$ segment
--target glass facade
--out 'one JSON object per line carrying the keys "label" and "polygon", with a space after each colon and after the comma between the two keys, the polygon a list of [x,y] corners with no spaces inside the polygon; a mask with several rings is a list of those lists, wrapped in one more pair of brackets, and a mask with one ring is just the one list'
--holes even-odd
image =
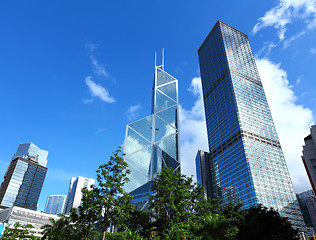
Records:
{"label": "glass facade", "polygon": [[245,208],[260,204],[277,209],[281,215],[288,217],[295,227],[303,230],[305,226],[278,138],[252,52],[246,35],[222,22],[218,21],[202,45],[199,50],[199,57],[206,119],[210,156],[218,168],[216,172],[216,179],[217,187],[222,190],[221,196],[227,199],[238,199]]}
{"label": "glass facade", "polygon": [[80,206],[82,197],[82,189],[84,188],[88,188],[86,189],[90,190],[92,189],[92,185],[94,185],[95,181],[94,179],[82,177],[83,176],[76,177],[78,178],[72,177],[72,180],[71,178],[70,183],[67,198],[66,203],[64,208],[64,212],[65,214],[69,214],[71,209],[73,208],[77,208]]}
{"label": "glass facade", "polygon": [[50,195],[52,196],[48,196],[45,207],[44,212],[55,215],[57,215],[61,213],[64,213],[65,203],[66,205],[66,200],[67,196],[65,195]]}
{"label": "glass facade", "polygon": [[126,134],[124,148],[125,155],[124,159],[128,164],[131,173],[129,176],[130,181],[125,186],[125,190],[134,196],[134,202],[141,208],[145,207],[147,200],[147,196],[150,192],[151,182],[162,168],[167,167],[171,167],[180,171],[179,150],[178,106],[178,81],[173,77],[164,71],[163,66],[155,66],[155,73],[152,98],[152,114],[142,119],[136,121],[127,125],[126,130]]}
{"label": "glass facade", "polygon": [[208,152],[205,152],[199,149],[195,160],[196,164],[196,168],[197,184],[201,186],[203,186],[203,190],[204,198],[217,198],[217,196],[213,189],[216,189],[215,178],[215,171],[214,164]]}
{"label": "glass facade", "polygon": [[[18,154],[21,145],[25,146],[25,144],[20,144],[17,153],[13,157],[5,174],[3,183],[1,184],[0,191],[0,205],[8,207],[17,206],[33,210],[37,210],[37,204],[38,200],[46,174],[47,170],[46,165],[47,161],[46,159],[42,159],[45,164],[45,166],[40,165],[37,157],[36,156],[25,154],[22,155],[22,151]],[[44,150],[38,149],[45,152],[47,157],[48,152]],[[17,157],[22,156],[24,157]]]}
{"label": "glass facade", "polygon": [[48,151],[40,149],[33,143],[22,143],[24,144],[19,144],[18,148],[16,152],[13,156],[12,159],[14,159],[18,157],[26,158],[29,156],[35,157],[40,165],[46,167],[47,163],[47,161]]}

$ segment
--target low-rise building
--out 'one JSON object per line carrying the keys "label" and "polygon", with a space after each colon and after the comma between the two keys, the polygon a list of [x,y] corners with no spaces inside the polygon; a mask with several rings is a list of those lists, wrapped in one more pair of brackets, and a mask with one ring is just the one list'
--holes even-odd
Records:
{"label": "low-rise building", "polygon": [[50,220],[51,218],[58,221],[59,217],[58,216],[28,209],[23,208],[15,206],[14,206],[1,210],[0,211],[0,222],[4,223],[3,225],[7,224],[11,226],[18,222],[23,225],[30,224],[34,227],[30,232],[31,233],[35,236],[38,237],[42,237],[42,233],[43,231],[42,227],[49,224],[52,224]]}

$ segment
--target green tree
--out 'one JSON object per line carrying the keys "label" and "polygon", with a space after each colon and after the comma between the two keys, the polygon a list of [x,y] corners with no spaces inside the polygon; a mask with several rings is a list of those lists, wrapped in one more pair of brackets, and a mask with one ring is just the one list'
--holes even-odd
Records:
{"label": "green tree", "polygon": [[51,219],[52,224],[44,225],[44,235],[42,239],[77,239],[85,240],[96,239],[100,239],[100,234],[94,229],[97,218],[97,214],[101,214],[96,211],[97,200],[96,202],[94,191],[92,190],[90,191],[86,188],[82,188],[82,194],[81,205],[75,209],[71,209],[69,217],[62,214],[60,215],[60,219],[56,221],[53,219]]}
{"label": "green tree", "polygon": [[126,221],[129,217],[130,211],[136,207],[131,203],[132,196],[125,191],[123,187],[125,183],[129,180],[127,176],[131,171],[127,168],[127,163],[123,159],[123,157],[120,148],[116,151],[115,151],[108,162],[102,165],[100,165],[97,171],[97,183],[93,190],[94,195],[96,203],[94,207],[97,214],[97,223],[102,229],[103,240],[105,239],[106,232],[109,227],[116,228],[121,228],[126,226]]}
{"label": "green tree", "polygon": [[196,186],[193,182],[192,178],[186,176],[171,168],[164,168],[153,181],[152,188],[153,193],[149,198],[149,210],[154,220],[154,228],[158,233],[160,237],[167,239],[167,237],[175,237],[180,234],[179,231],[186,232],[188,227],[187,223],[191,220],[194,214],[194,210],[202,196],[201,188]]}
{"label": "green tree", "polygon": [[15,228],[11,228],[8,226],[7,225],[0,238],[0,239],[11,240],[20,239],[31,240],[35,240],[40,239],[29,233],[30,231],[33,227],[31,224],[23,225],[19,223],[16,223],[12,226]]}
{"label": "green tree", "polygon": [[228,240],[236,239],[236,235],[238,231],[237,224],[244,218],[240,211],[240,206],[231,205],[221,208],[218,200],[213,200],[209,199],[205,200],[203,198],[202,188],[196,185],[191,178],[171,168],[165,168],[157,176],[153,182],[152,189],[153,193],[149,198],[150,203],[149,210],[153,221],[150,225],[153,239],[215,239]]}
{"label": "green tree", "polygon": [[241,205],[228,204],[228,206],[220,207],[220,201],[216,199],[202,199],[199,203],[195,211],[195,220],[191,224],[194,235],[199,237],[199,239],[208,239],[227,240],[231,240],[235,239],[238,232],[238,228],[237,225],[244,219],[243,215],[240,211]]}
{"label": "green tree", "polygon": [[59,214],[60,218],[57,220],[51,219],[49,220],[53,223],[52,224],[48,224],[42,227],[44,228],[42,240],[48,239],[49,240],[73,240],[77,239],[76,230],[74,224],[71,223],[71,220],[69,216],[66,216],[62,214]]}
{"label": "green tree", "polygon": [[79,239],[86,240],[91,238],[97,234],[96,231],[93,231],[97,217],[102,212],[98,212],[97,202],[96,200],[95,191],[91,190],[90,191],[86,188],[82,188],[82,197],[80,206],[76,209],[71,209],[70,214],[70,220],[72,224],[73,224],[76,231],[77,238]]}
{"label": "green tree", "polygon": [[277,211],[272,208],[269,209],[260,205],[259,206],[250,208],[250,209],[244,211],[245,219],[239,226],[238,239],[243,240],[254,240],[252,239],[261,240],[294,240],[299,239],[298,230],[293,229],[291,224],[286,217],[281,217]]}

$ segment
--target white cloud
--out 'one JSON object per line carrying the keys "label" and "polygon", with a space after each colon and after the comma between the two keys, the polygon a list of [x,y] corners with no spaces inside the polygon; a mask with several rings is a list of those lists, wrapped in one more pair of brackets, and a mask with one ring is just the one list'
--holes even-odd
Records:
{"label": "white cloud", "polygon": [[92,65],[94,66],[94,73],[97,75],[103,76],[108,78],[112,78],[110,76],[105,69],[106,68],[102,65],[100,65],[96,58],[92,55],[90,57]]}
{"label": "white cloud", "polygon": [[99,98],[104,102],[108,103],[112,103],[116,101],[113,97],[110,96],[108,91],[102,86],[98,84],[93,81],[91,76],[87,76],[85,79],[85,81],[92,95],[93,96]]}
{"label": "white cloud", "polygon": [[181,152],[181,172],[189,176],[193,175],[194,176],[196,175],[195,160],[196,155],[198,150],[208,151],[208,144],[204,110],[204,106],[201,87],[201,79],[196,77],[192,80],[191,85],[189,91],[197,98],[192,108],[188,110],[180,106],[180,130]]}
{"label": "white cloud", "polygon": [[99,47],[95,44],[88,43],[85,45],[89,52],[89,57],[91,61],[92,67],[93,65],[93,70],[94,74],[95,74],[99,76],[108,78],[114,80],[114,78],[112,78],[106,70],[104,64],[100,64],[98,60],[96,59],[95,54],[95,50]]}
{"label": "white cloud", "polygon": [[[316,27],[316,0],[279,0],[279,4],[266,12],[264,16],[258,19],[258,23],[253,27],[253,33],[257,33],[257,32],[266,27],[273,27],[278,30],[278,35],[280,40],[284,40],[286,31],[288,30],[288,24],[292,24],[296,19],[304,20],[306,24],[306,29],[311,29]],[[299,33],[295,35],[292,41],[306,33],[305,29]]]}
{"label": "white cloud", "polygon": [[296,191],[300,192],[310,188],[310,186],[304,166],[301,159],[303,140],[309,133],[309,127],[313,122],[312,111],[305,107],[296,103],[297,98],[288,80],[286,71],[280,68],[280,64],[274,64],[268,59],[257,59],[256,61],[262,82],[278,134],[284,154],[290,173]]}
{"label": "white cloud", "polygon": [[307,33],[307,31],[303,30],[302,31],[296,34],[290,38],[285,40],[283,44],[283,48],[285,48],[289,47],[292,42],[301,37]]}
{"label": "white cloud", "polygon": [[91,103],[95,100],[93,99],[84,99],[83,102],[85,104]]}
{"label": "white cloud", "polygon": [[99,134],[107,130],[106,128],[99,128],[97,131],[98,135]]}
{"label": "white cloud", "polygon": [[128,110],[127,109],[127,114],[128,120],[130,120],[131,121],[136,119],[139,115],[139,111],[142,107],[141,104],[136,104],[138,105],[134,105],[130,106]]}
{"label": "white cloud", "polygon": [[301,80],[301,77],[298,77],[296,81],[296,84],[300,84]]}
{"label": "white cloud", "polygon": [[264,46],[262,48],[256,55],[259,56],[263,54],[265,54],[265,56],[269,56],[271,52],[271,50],[277,46],[275,43],[268,41],[269,42],[264,42]]}
{"label": "white cloud", "polygon": [[316,48],[312,48],[308,51],[312,54],[316,54]]}

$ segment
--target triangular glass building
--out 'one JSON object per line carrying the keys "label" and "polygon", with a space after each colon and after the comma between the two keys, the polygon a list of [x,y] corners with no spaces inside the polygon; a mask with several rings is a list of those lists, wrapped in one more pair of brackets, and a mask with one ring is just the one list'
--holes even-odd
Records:
{"label": "triangular glass building", "polygon": [[124,159],[128,163],[128,167],[131,171],[129,177],[130,181],[124,186],[125,190],[134,196],[133,202],[136,203],[138,208],[145,208],[148,200],[148,194],[150,194],[151,183],[161,169],[165,167],[170,167],[180,171],[179,150],[179,134],[178,121],[179,117],[178,108],[178,80],[173,77],[164,71],[164,65],[155,66],[155,72],[152,96],[152,114],[148,116],[127,125],[124,148],[125,155]]}

